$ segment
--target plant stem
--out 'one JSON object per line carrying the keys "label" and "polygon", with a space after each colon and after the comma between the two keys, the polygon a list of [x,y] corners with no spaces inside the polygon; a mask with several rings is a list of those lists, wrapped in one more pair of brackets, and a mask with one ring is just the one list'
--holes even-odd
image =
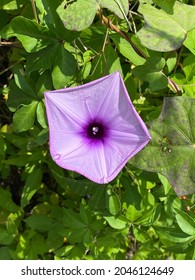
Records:
{"label": "plant stem", "polygon": [[31,3],[33,11],[34,16],[37,23],[39,22],[39,21],[36,8],[35,0],[31,0]]}
{"label": "plant stem", "polygon": [[[115,25],[106,17],[102,14],[101,7],[98,12],[99,15],[103,22],[112,30],[116,32],[127,41],[129,42],[137,54],[142,57],[146,59],[148,58],[148,56],[134,44],[127,34],[122,31]],[[169,78],[166,79],[168,79],[168,83],[169,85],[172,89],[177,95],[180,94],[181,91],[179,87],[174,81]],[[165,74],[164,75],[167,77]]]}
{"label": "plant stem", "polygon": [[135,45],[132,41],[128,36],[127,34],[122,31],[107,18],[102,14],[101,13],[100,11],[99,14],[103,22],[112,30],[116,32],[127,41],[129,42],[138,55],[144,58],[147,58],[147,55]]}

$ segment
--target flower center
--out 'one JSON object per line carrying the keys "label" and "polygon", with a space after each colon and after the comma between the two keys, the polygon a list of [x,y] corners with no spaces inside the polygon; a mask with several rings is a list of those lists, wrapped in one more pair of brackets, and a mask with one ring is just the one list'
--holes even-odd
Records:
{"label": "flower center", "polygon": [[94,123],[89,124],[87,128],[87,134],[89,138],[98,139],[102,138],[104,135],[104,128],[102,124],[96,122],[92,122]]}

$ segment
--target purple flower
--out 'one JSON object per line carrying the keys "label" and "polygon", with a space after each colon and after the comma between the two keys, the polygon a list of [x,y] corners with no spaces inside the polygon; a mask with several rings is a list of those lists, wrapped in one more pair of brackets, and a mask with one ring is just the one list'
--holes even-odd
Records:
{"label": "purple flower", "polygon": [[145,125],[136,111],[129,97],[123,81],[118,71],[112,74],[80,86],[47,92],[45,93],[46,109],[48,119],[50,136],[50,152],[53,159],[58,165],[64,168],[78,172],[93,181],[102,184],[107,183],[116,177],[127,161],[144,147],[150,141],[150,135]]}

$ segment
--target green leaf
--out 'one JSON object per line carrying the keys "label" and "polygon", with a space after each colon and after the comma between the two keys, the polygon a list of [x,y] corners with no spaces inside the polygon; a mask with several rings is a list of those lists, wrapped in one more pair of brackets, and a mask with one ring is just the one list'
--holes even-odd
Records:
{"label": "green leaf", "polygon": [[191,54],[183,61],[183,72],[185,73],[186,79],[185,83],[186,83],[192,79],[195,75],[195,56]]}
{"label": "green leaf", "polygon": [[48,91],[49,90],[53,89],[53,85],[52,81],[51,72],[50,70],[47,70],[43,72],[39,75],[39,77],[36,82],[36,86],[35,90],[38,98],[42,100],[43,102],[44,96],[44,92]]}
{"label": "green leaf", "polygon": [[137,66],[134,68],[132,70],[133,75],[134,75],[141,80],[146,81],[149,83],[149,86],[152,91],[160,90],[161,89],[166,88],[168,84],[168,80],[166,76],[162,73],[162,71],[165,65],[165,61],[164,58],[152,56],[153,57],[148,58],[144,64],[145,65],[141,65]]}
{"label": "green leaf", "polygon": [[8,190],[4,190],[1,186],[0,191],[0,205],[1,209],[5,209],[11,212],[16,212],[20,210],[20,207],[15,204],[12,199],[12,195]]}
{"label": "green leaf", "polygon": [[1,20],[0,25],[0,31],[9,21],[9,17],[7,13],[6,14],[5,10],[0,10],[0,16]]}
{"label": "green leaf", "polygon": [[105,219],[112,228],[120,230],[125,229],[127,225],[127,221],[125,217],[121,215],[121,216],[116,217],[112,216],[104,216]]}
{"label": "green leaf", "polygon": [[145,61],[146,60],[139,55],[138,55],[129,42],[120,36],[120,35],[116,33],[114,34],[110,34],[109,36],[113,41],[116,46],[121,54],[131,62],[135,65],[140,65],[144,64]]}
{"label": "green leaf", "polygon": [[193,78],[186,84],[183,84],[183,89],[184,91],[183,96],[189,97],[193,97],[194,99],[195,95],[195,86],[194,88],[195,80],[195,76],[191,77]]}
{"label": "green leaf", "polygon": [[14,236],[8,233],[7,230],[0,228],[0,244],[3,245],[10,245],[14,239]]}
{"label": "green leaf", "polygon": [[8,24],[0,30],[0,36],[5,39],[8,39],[15,36],[15,34],[12,28],[11,23]]}
{"label": "green leaf", "polygon": [[37,256],[37,257],[42,254],[47,253],[49,248],[48,247],[43,236],[44,235],[42,235],[38,233],[36,233],[31,240],[30,244],[29,245],[29,246],[32,251],[33,255]]}
{"label": "green leaf", "polygon": [[176,1],[174,7],[174,13],[171,15],[171,19],[172,18],[179,23],[184,30],[189,31],[195,28],[195,16],[194,18],[195,7],[192,5],[182,3],[178,1]]}
{"label": "green leaf", "polygon": [[91,225],[91,224],[93,220],[92,213],[89,209],[89,208],[85,206],[82,204],[81,203],[80,210],[80,217],[85,225],[87,226]]}
{"label": "green leaf", "polygon": [[47,28],[42,26],[38,24],[34,21],[21,16],[19,16],[12,19],[11,23],[11,27],[15,35],[21,42],[26,51],[29,52],[36,51],[41,49],[48,45],[56,42],[57,40],[52,32],[50,32]]}
{"label": "green leaf", "polygon": [[101,187],[103,191],[105,188],[105,186],[104,185],[100,187],[100,185],[93,182],[89,180],[76,180],[71,178],[67,178],[67,176],[65,176],[63,170],[51,160],[50,159],[47,163],[49,167],[49,169],[52,174],[52,175],[60,186],[65,190],[71,192],[80,196],[84,196],[98,191]]}
{"label": "green leaf", "polygon": [[22,192],[21,201],[21,207],[24,208],[30,201],[30,200],[37,191],[40,186],[42,178],[42,171],[39,167],[39,169],[35,169],[28,175]]}
{"label": "green leaf", "polygon": [[0,9],[11,10],[16,10],[23,7],[23,5],[27,3],[27,0],[1,0],[0,7]]}
{"label": "green leaf", "polygon": [[38,135],[36,139],[36,144],[38,145],[42,145],[46,143],[48,141],[49,137],[49,132],[48,127],[44,129],[38,134]]}
{"label": "green leaf", "polygon": [[120,201],[118,196],[112,191],[109,189],[107,190],[108,200],[108,208],[110,213],[115,216],[116,215],[118,214],[121,209]]}
{"label": "green leaf", "polygon": [[37,112],[37,119],[40,125],[44,128],[48,127],[47,126],[47,120],[45,111],[45,107],[42,101],[40,101],[39,103],[38,101],[37,109],[36,114]]}
{"label": "green leaf", "polygon": [[154,3],[164,10],[166,13],[171,14],[173,13],[173,8],[176,1],[177,0],[171,0],[167,1],[163,0],[153,0],[153,4]]}
{"label": "green leaf", "polygon": [[96,0],[78,0],[80,1],[75,1],[72,3],[67,3],[66,9],[65,7],[64,9],[66,1],[63,1],[61,5],[57,8],[57,11],[60,17],[64,23],[65,27],[68,29],[76,31],[80,31],[88,27],[92,24],[93,20],[98,9],[98,4]]}
{"label": "green leaf", "polygon": [[71,30],[71,31],[66,29],[57,12],[56,11],[59,5],[59,1],[47,0],[43,0],[41,1],[42,7],[41,11],[44,15],[44,21],[46,22],[48,29],[53,31],[59,39],[69,41],[67,42],[71,42],[78,37],[80,33]]}
{"label": "green leaf", "polygon": [[195,132],[195,99],[184,97],[165,97],[162,111],[158,119],[147,123],[152,139],[146,147],[130,160],[130,163],[137,167],[148,171],[157,172],[163,175],[167,178],[174,189],[179,196],[186,194],[190,194],[195,193]]}
{"label": "green leaf", "polygon": [[38,101],[33,101],[31,104],[27,105],[25,105],[16,111],[13,118],[13,124],[15,132],[17,133],[28,130],[29,129],[33,127],[35,120],[36,110]]}
{"label": "green leaf", "polygon": [[0,132],[0,157],[2,157],[2,159],[5,155],[5,142],[3,137]]}
{"label": "green leaf", "polygon": [[30,230],[36,230],[44,232],[48,232],[48,230],[52,227],[53,223],[53,220],[48,217],[48,216],[35,213],[34,213],[26,219],[25,220],[26,224],[32,229]]}
{"label": "green leaf", "polygon": [[14,237],[18,234],[18,230],[17,226],[19,225],[17,225],[15,220],[18,218],[18,213],[15,214],[11,213],[8,217],[6,224],[7,228],[7,232],[10,236]]}
{"label": "green leaf", "polygon": [[131,222],[133,222],[142,216],[143,214],[141,210],[139,212],[133,205],[129,205],[129,206],[126,213],[126,218]]}
{"label": "green leaf", "polygon": [[36,95],[31,85],[28,80],[27,76],[24,72],[20,67],[18,64],[17,66],[15,66],[13,70],[14,70],[14,79],[17,86],[28,95],[32,97],[33,97],[34,100],[36,97]]}
{"label": "green leaf", "polygon": [[152,225],[159,219],[161,211],[161,206],[162,205],[158,204],[153,207],[153,208],[148,210],[144,212],[142,216],[136,219],[135,224],[140,224],[144,226],[148,226]]}
{"label": "green leaf", "polygon": [[195,239],[195,235],[194,237],[190,236],[187,234],[183,232],[182,232],[178,229],[173,228],[169,227],[160,227],[156,226],[154,227],[157,233],[161,238],[161,239],[165,240],[170,243],[182,243],[194,241],[192,240]]}
{"label": "green leaf", "polygon": [[133,233],[137,241],[140,241],[141,243],[145,243],[149,241],[150,239],[150,237],[147,231],[142,229],[140,226],[133,226]]}
{"label": "green leaf", "polygon": [[68,51],[65,49],[63,45],[60,45],[58,50],[58,54],[56,57],[53,70],[52,72],[52,76],[53,82],[55,89],[64,88],[73,78],[76,73],[77,68],[77,64],[75,59],[73,55]]}
{"label": "green leaf", "polygon": [[7,101],[7,106],[8,106],[10,111],[15,112],[20,105],[21,107],[21,104],[27,105],[32,102],[35,98],[34,95],[28,94],[22,90],[16,85],[15,80],[11,80],[9,84],[9,97]]}
{"label": "green leaf", "polygon": [[63,220],[64,227],[68,229],[68,233],[69,235],[68,240],[73,243],[80,243],[78,242],[88,243],[92,242],[92,238],[91,225],[92,220],[91,212],[83,206],[81,206],[80,210],[80,214],[76,213],[71,209],[64,209]]}
{"label": "green leaf", "polygon": [[193,236],[195,240],[195,220],[185,212],[181,210],[177,209],[174,210],[177,212],[176,217],[177,222],[182,231],[189,235]]}
{"label": "green leaf", "polygon": [[107,208],[108,208],[107,203],[107,188],[103,185],[104,186],[99,186],[97,185],[94,189],[93,187],[93,191],[90,191],[90,188],[89,191],[92,195],[89,202],[89,207],[94,210],[102,211]]}
{"label": "green leaf", "polygon": [[91,56],[93,57],[94,55],[94,50],[96,54],[97,53],[100,53],[102,50],[104,43],[106,34],[106,30],[105,26],[98,27],[98,28],[95,26],[89,26],[91,27],[87,28],[82,31],[80,36],[82,41],[90,50],[88,50],[84,53],[84,59],[86,59],[85,57],[87,57],[87,58]]}
{"label": "green leaf", "polygon": [[183,44],[184,44],[185,48],[186,46],[195,56],[195,29],[194,29],[189,32],[188,33],[186,38]]}
{"label": "green leaf", "polygon": [[43,155],[41,150],[37,151],[32,152],[34,153],[22,154],[16,157],[11,157],[6,160],[3,160],[4,163],[9,165],[24,166],[30,162],[32,162],[41,160],[45,159],[43,157]]}
{"label": "green leaf", "polygon": [[0,260],[11,260],[10,252],[9,251],[9,247],[7,246],[2,246],[0,249]]}
{"label": "green leaf", "polygon": [[118,17],[122,19],[126,17],[124,16],[128,14],[129,6],[128,0],[100,0],[100,6],[101,4],[102,8],[106,8],[110,10],[111,12],[115,13]]}
{"label": "green leaf", "polygon": [[111,73],[112,73],[118,70],[122,75],[122,70],[119,57],[118,56],[116,53],[116,52],[111,45],[112,44],[108,44],[105,48],[104,53],[101,53],[94,59],[93,64],[91,78],[93,80],[101,77],[104,75]]}
{"label": "green leaf", "polygon": [[174,52],[170,54],[169,52],[166,62],[166,66],[165,71],[166,69],[166,73],[170,73],[175,69],[177,62],[177,56],[176,52]]}
{"label": "green leaf", "polygon": [[195,28],[195,16],[194,18],[195,7],[181,3],[177,1],[174,6],[174,10],[173,15],[169,15],[164,11],[156,8],[151,5],[147,4],[141,4],[139,8],[139,12],[143,14],[145,22],[144,26],[141,28],[137,34],[140,39],[142,44],[148,48],[154,50],[158,51],[163,52],[171,51],[179,48],[182,44],[186,37],[187,32]]}
{"label": "green leaf", "polygon": [[79,214],[74,212],[72,209],[64,209],[63,214],[63,222],[64,226],[72,229],[81,229],[86,227],[86,226],[82,220]]}
{"label": "green leaf", "polygon": [[63,257],[69,255],[71,251],[75,248],[75,246],[69,245],[65,246],[63,246],[63,247],[55,251],[55,254],[60,257]]}
{"label": "green leaf", "polygon": [[27,57],[27,71],[30,72],[34,71],[39,70],[51,69],[55,61],[55,59],[58,54],[59,48],[59,44],[54,44],[56,45],[50,45],[39,51],[32,53],[30,53]]}
{"label": "green leaf", "polygon": [[[48,234],[47,243],[48,247],[52,249],[50,250],[56,249],[62,246],[63,242],[63,238],[59,233],[63,226],[61,223],[54,223],[53,227],[49,230]],[[64,249],[64,246],[63,247]]]}

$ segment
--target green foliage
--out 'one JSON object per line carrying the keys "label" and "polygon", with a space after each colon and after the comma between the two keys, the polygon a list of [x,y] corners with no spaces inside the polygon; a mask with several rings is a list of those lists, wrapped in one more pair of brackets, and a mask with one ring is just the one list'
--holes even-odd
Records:
{"label": "green foliage", "polygon": [[64,24],[66,28],[71,30],[80,31],[88,27],[92,24],[93,21],[97,11],[102,8],[106,8],[110,10],[118,16],[118,17],[123,19],[124,17],[128,12],[128,0],[88,0],[70,1],[64,0],[58,8],[57,11]]}
{"label": "green foliage", "polygon": [[195,19],[194,17],[195,7],[189,6],[176,1],[173,8],[173,13],[170,14],[162,9],[158,9],[149,4],[143,3],[139,8],[139,12],[144,15],[145,24],[142,29],[137,33],[143,45],[150,49],[165,52],[174,50],[179,48],[182,44],[185,39],[187,32],[195,28]]}
{"label": "green foliage", "polygon": [[[194,149],[195,145],[194,124],[195,108],[194,104],[195,64],[195,36],[194,1],[176,1],[146,0],[132,1],[122,0],[89,0],[64,1],[42,0],[2,0],[0,4],[0,34],[1,38],[0,59],[0,224],[0,259],[53,259],[57,260],[120,259],[195,259],[195,200]],[[79,85],[116,71],[120,71],[134,105],[149,128],[152,138],[147,147],[129,161],[115,180],[106,185],[99,185],[86,179],[80,175],[61,168],[52,161],[49,153],[48,132],[44,101],[44,91]]]}
{"label": "green foliage", "polygon": [[141,80],[146,81],[149,83],[149,88],[152,90],[150,91],[154,91],[166,88],[168,84],[168,80],[166,76],[162,73],[162,71],[165,65],[165,59],[160,57],[158,57],[152,56],[154,57],[149,57],[143,65],[140,65],[136,67],[132,70],[133,75],[134,75]]}
{"label": "green foliage", "polygon": [[164,102],[163,109],[158,119],[149,122],[148,125],[152,138],[152,139],[148,146],[129,161],[139,168],[145,169],[145,170],[158,172],[167,177],[169,181],[174,188],[178,195],[195,193],[195,177],[194,171],[195,157],[194,159],[195,151],[195,133],[193,124],[195,120],[195,99],[191,98],[175,97],[165,97]]}

